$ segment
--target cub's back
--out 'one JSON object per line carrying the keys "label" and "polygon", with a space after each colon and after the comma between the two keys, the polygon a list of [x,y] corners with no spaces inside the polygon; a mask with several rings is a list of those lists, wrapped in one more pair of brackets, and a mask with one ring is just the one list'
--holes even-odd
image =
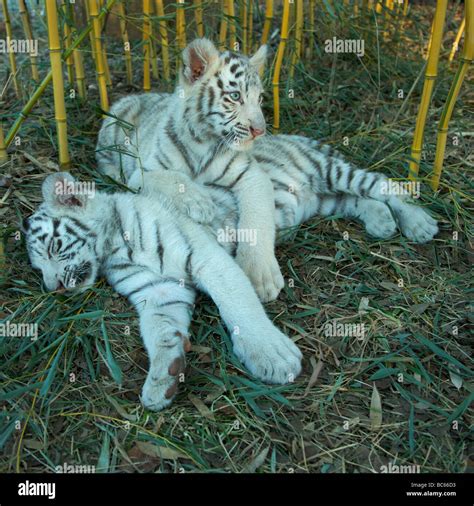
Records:
{"label": "cub's back", "polygon": [[126,96],[114,103],[109,112],[110,116],[105,117],[99,132],[96,150],[96,157],[99,171],[116,179],[120,179],[122,169],[126,181],[139,164],[138,155],[142,158],[151,145],[153,133],[161,123],[166,121],[171,112],[172,94],[166,93],[147,93]]}

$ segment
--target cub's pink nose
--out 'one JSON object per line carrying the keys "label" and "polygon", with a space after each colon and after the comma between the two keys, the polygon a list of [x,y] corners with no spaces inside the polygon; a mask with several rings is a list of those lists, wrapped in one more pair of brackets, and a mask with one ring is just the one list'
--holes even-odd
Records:
{"label": "cub's pink nose", "polygon": [[250,128],[250,132],[253,138],[255,138],[264,134],[265,132],[265,130],[263,129],[255,128],[251,126]]}

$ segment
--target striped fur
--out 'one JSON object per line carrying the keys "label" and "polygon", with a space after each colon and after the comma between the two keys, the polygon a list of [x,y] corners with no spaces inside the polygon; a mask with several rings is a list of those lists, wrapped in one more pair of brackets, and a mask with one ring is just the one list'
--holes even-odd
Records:
{"label": "striped fur", "polygon": [[128,298],[139,314],[141,334],[149,356],[150,368],[142,391],[142,402],[148,408],[158,410],[168,405],[174,396],[184,368],[184,351],[189,348],[188,331],[197,288],[207,293],[215,302],[226,325],[230,330],[235,353],[255,377],[271,383],[287,383],[294,380],[301,370],[301,354],[296,345],[270,322],[249,280],[229,254],[235,246],[232,242],[220,244],[215,239],[219,229],[226,227],[235,228],[238,220],[237,204],[232,195],[216,189],[207,190],[219,205],[220,215],[213,227],[196,223],[178,211],[168,197],[156,193],[153,199],[145,195],[128,193],[107,194],[96,192],[94,198],[81,195],[66,197],[57,189],[75,181],[69,173],[56,173],[48,177],[43,184],[44,201],[35,213],[24,221],[27,249],[33,267],[41,270],[46,289],[53,291],[82,291],[92,286],[99,275],[103,275],[117,292]]}
{"label": "striped fur", "polygon": [[[285,218],[289,223],[305,219],[315,214],[330,215],[335,213],[361,219],[371,235],[385,238],[395,233],[397,225],[410,240],[424,242],[431,240],[437,232],[436,222],[421,209],[413,206],[397,194],[384,191],[389,182],[385,176],[355,168],[330,147],[303,136],[279,135],[252,138],[251,129],[264,130],[264,120],[260,105],[262,92],[258,71],[265,58],[265,48],[261,48],[251,59],[229,51],[219,54],[210,41],[200,38],[189,45],[183,53],[183,70],[180,83],[174,94],[148,94],[128,96],[118,101],[112,108],[110,117],[105,120],[99,134],[97,149],[97,160],[101,171],[117,178],[122,177],[129,186],[153,193],[156,189],[172,198],[176,206],[198,222],[211,223],[218,212],[216,205],[205,190],[205,186],[233,191],[239,207],[239,229],[256,229],[258,240],[255,248],[239,242],[236,260],[249,277],[262,301],[274,299],[284,284],[273,251],[275,232],[274,205],[291,214]],[[294,212],[303,216],[290,216]]]}

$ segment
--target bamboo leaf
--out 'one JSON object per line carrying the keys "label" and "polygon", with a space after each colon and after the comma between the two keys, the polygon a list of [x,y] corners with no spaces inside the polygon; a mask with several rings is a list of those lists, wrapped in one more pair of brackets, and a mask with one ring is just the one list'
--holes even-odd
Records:
{"label": "bamboo leaf", "polygon": [[102,334],[105,344],[105,354],[106,352],[105,361],[107,366],[113,378],[118,385],[122,385],[122,373],[121,369],[118,364],[115,360],[112,353],[108,336],[104,320],[102,318],[101,325],[101,330]]}
{"label": "bamboo leaf", "polygon": [[104,434],[104,438],[99,456],[96,468],[96,472],[101,473],[105,473],[109,471],[110,459],[110,439],[109,435],[106,431]]}

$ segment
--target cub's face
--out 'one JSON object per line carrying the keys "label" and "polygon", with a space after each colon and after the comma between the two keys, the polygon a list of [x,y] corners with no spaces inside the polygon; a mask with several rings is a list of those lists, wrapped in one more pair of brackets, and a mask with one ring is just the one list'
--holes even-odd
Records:
{"label": "cub's face", "polygon": [[57,173],[48,177],[43,184],[43,194],[45,201],[34,214],[23,220],[23,230],[25,234],[28,254],[33,268],[41,270],[45,287],[49,291],[81,292],[93,285],[97,278],[100,264],[96,250],[97,236],[90,228],[84,219],[82,206],[87,202],[78,198],[65,198],[55,194],[56,182],[61,181],[60,177],[71,178],[68,173]]}
{"label": "cub's face", "polygon": [[266,55],[266,46],[264,46],[251,58],[229,51],[220,54],[208,39],[197,39],[186,48],[183,54],[184,67],[182,79],[190,97],[190,104],[194,107],[195,129],[198,135],[201,129],[206,129],[230,148],[240,151],[249,149],[256,138],[265,134],[266,126],[265,120],[261,107],[263,95],[263,89],[258,71],[263,67]]}

